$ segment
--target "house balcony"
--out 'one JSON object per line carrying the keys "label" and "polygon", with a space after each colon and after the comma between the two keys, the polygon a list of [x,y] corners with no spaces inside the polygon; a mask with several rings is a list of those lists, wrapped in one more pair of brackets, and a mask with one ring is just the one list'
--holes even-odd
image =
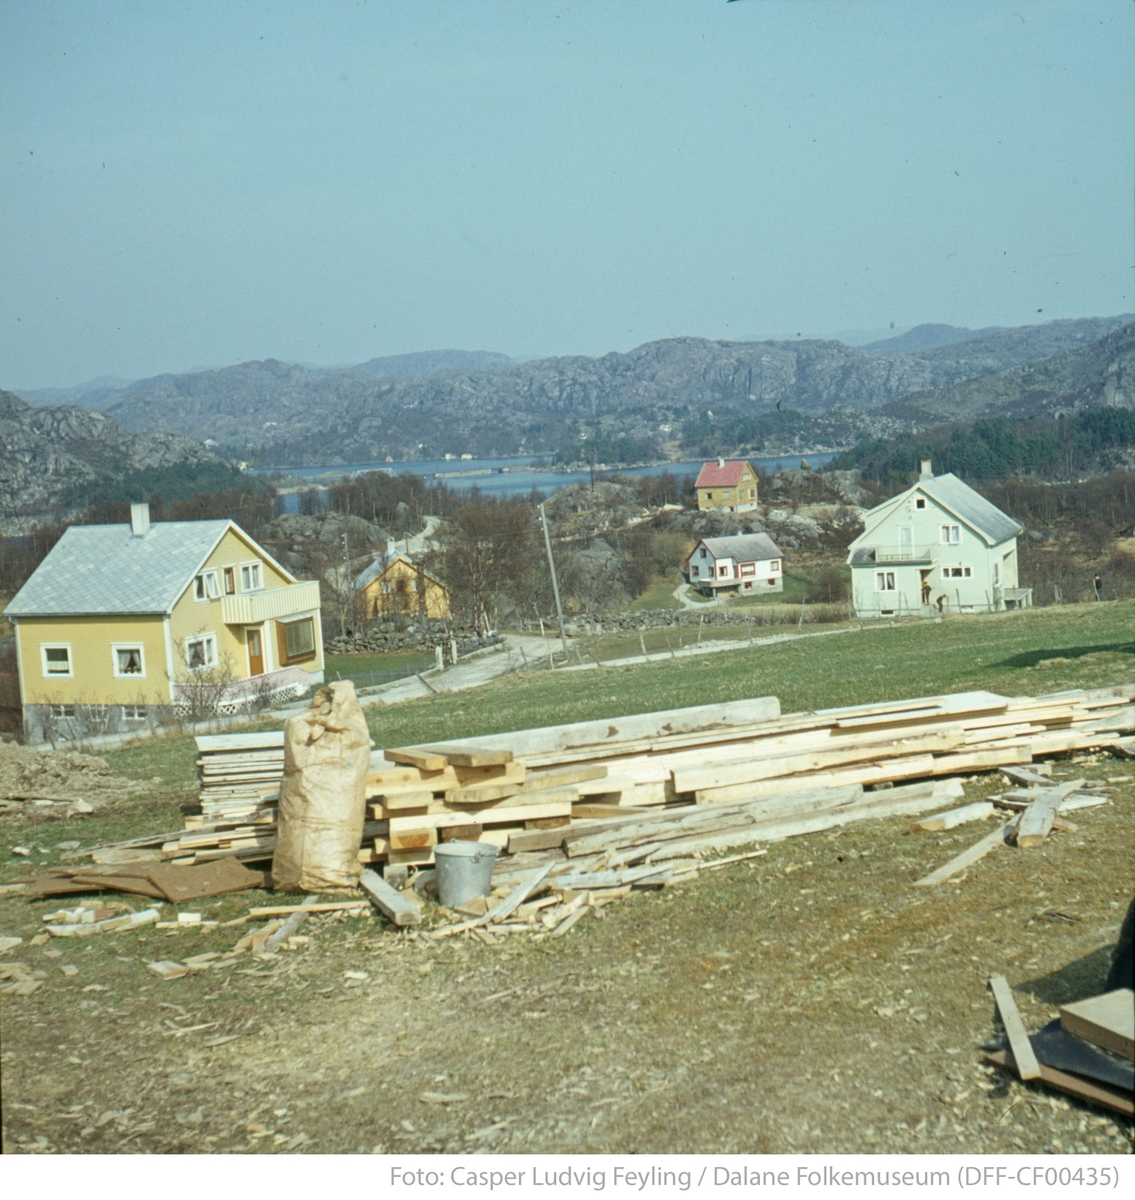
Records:
{"label": "house balcony", "polygon": [[226,625],[253,625],[260,624],[269,619],[282,619],[318,610],[320,606],[319,585],[317,581],[304,581],[293,585],[255,593],[222,597],[221,618]]}
{"label": "house balcony", "polygon": [[917,546],[906,544],[901,545],[879,546],[874,547],[876,564],[889,563],[929,564],[933,562],[933,546]]}

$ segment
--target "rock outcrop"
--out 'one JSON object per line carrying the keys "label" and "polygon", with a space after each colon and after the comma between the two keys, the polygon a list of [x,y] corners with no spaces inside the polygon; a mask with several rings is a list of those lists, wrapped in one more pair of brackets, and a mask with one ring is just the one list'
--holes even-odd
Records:
{"label": "rock outcrop", "polygon": [[159,431],[126,433],[112,417],[77,406],[32,408],[14,394],[0,390],[0,522],[15,531],[20,517],[42,515],[56,509],[62,496],[85,482],[95,483],[113,479],[135,470],[218,460],[203,444],[187,436]]}

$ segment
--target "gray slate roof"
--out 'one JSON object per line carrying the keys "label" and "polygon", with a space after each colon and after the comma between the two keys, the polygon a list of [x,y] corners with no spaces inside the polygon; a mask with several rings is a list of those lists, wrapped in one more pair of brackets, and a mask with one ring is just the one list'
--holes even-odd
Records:
{"label": "gray slate roof", "polygon": [[769,536],[764,533],[754,534],[704,538],[701,542],[708,548],[715,558],[729,557],[738,562],[751,562],[782,558],[782,553]]}
{"label": "gray slate roof", "polygon": [[994,545],[1023,532],[1023,527],[954,475],[949,473],[944,475],[919,481],[918,487],[935,500],[954,513],[962,520],[984,534]]}
{"label": "gray slate roof", "polygon": [[4,611],[9,617],[138,614],[168,613],[231,523],[226,520],[202,521],[153,523],[144,537],[133,537],[130,524],[70,527]]}

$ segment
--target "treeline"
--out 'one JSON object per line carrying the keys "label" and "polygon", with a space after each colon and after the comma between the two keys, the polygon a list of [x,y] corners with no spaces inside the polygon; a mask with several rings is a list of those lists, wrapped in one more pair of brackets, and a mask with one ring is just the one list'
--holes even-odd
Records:
{"label": "treeline", "polygon": [[968,424],[943,427],[922,435],[908,435],[863,443],[831,460],[829,469],[858,469],[864,478],[885,484],[906,486],[923,458],[932,458],[936,475],[951,472],[970,482],[1006,480],[1017,475],[1047,479],[1067,478],[1093,468],[1105,450],[1135,446],[1135,411],[1110,407],[1094,409],[1063,418],[1013,421],[1003,417],[982,418]]}
{"label": "treeline", "polygon": [[62,510],[82,509],[87,511],[103,506],[148,500],[153,512],[161,511],[169,504],[188,501],[203,495],[234,490],[253,491],[269,491],[268,484],[253,476],[247,476],[230,464],[218,461],[193,462],[131,471],[116,479],[95,483],[76,484],[63,493],[59,504]]}
{"label": "treeline", "polygon": [[809,426],[808,418],[794,410],[778,410],[758,415],[728,412],[716,417],[705,416],[683,423],[682,432],[684,444],[696,455],[714,459],[722,452],[721,447],[750,447],[750,453],[761,448],[767,439],[802,432]]}

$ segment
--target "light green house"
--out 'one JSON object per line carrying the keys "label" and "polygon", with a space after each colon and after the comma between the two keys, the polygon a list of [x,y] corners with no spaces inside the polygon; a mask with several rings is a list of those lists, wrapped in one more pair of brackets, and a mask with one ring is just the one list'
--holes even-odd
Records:
{"label": "light green house", "polygon": [[853,605],[859,618],[1001,611],[1031,605],[1032,589],[1018,587],[1017,538],[1024,528],[951,473],[934,477],[930,460],[922,460],[920,479],[908,490],[867,512],[864,531],[850,544],[848,558],[852,571]]}

